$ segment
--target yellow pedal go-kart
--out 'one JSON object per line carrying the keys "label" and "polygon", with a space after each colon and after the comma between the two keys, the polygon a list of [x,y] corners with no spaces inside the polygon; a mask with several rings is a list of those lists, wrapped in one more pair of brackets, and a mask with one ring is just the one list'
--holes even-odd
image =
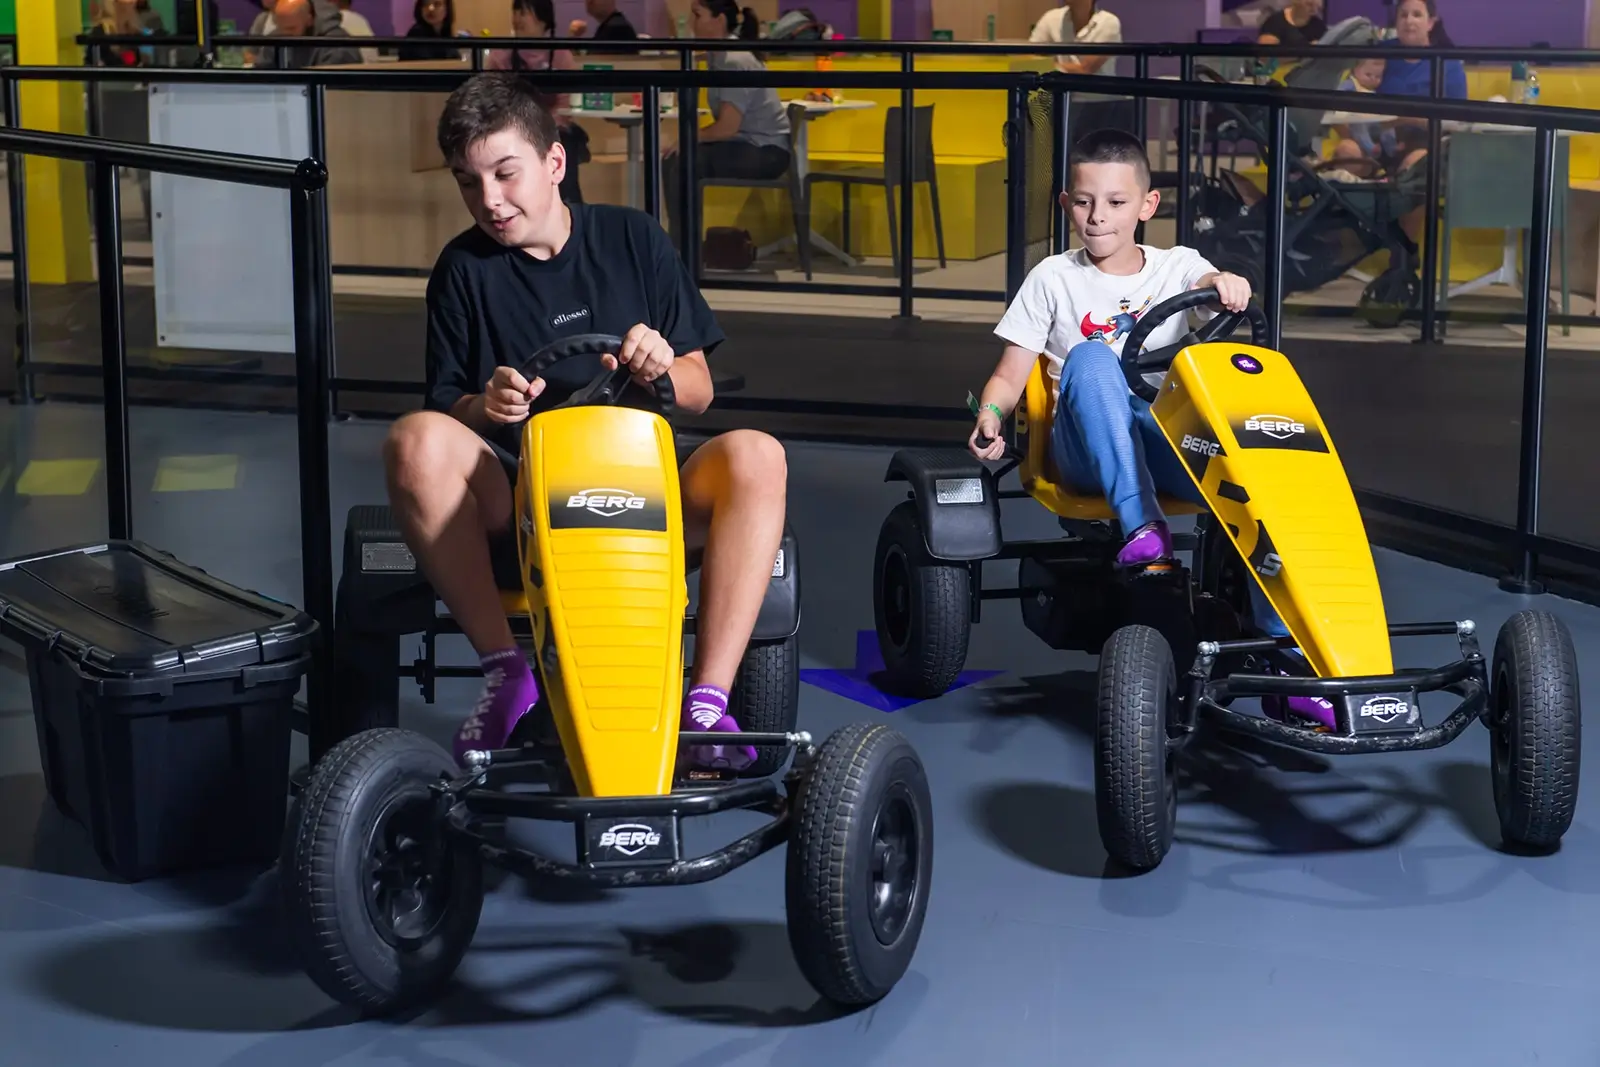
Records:
{"label": "yellow pedal go-kart", "polygon": [[[923,764],[905,737],[881,724],[851,723],[816,746],[805,732],[696,733],[679,730],[685,679],[686,562],[669,377],[642,388],[623,369],[605,370],[562,403],[524,422],[514,515],[530,650],[543,695],[505,750],[470,753],[465,770],[431,739],[388,725],[357,729],[318,758],[299,797],[280,868],[293,940],[309,974],[330,997],[378,1015],[428,1003],[449,983],[477,929],[484,890],[482,864],[493,863],[531,880],[612,888],[695,884],[719,877],[787,842],[786,899],[789,939],[800,969],[820,994],[844,1006],[871,1004],[886,995],[906,972],[918,942],[928,901],[932,863],[931,801]],[[682,821],[734,808],[770,815],[766,823],[707,855],[684,855]],[[684,757],[690,742],[793,751],[784,774],[694,769]],[[573,859],[540,854],[507,842],[501,823],[517,818],[568,822],[575,830]],[[584,334],[546,347],[522,369],[529,379],[546,374],[556,362],[618,352],[620,337]],[[361,556],[381,569],[389,555],[368,543]],[[646,406],[618,404],[631,389]],[[346,648],[335,664],[359,660]]]}
{"label": "yellow pedal go-kart", "polygon": [[[1196,532],[1174,538],[1193,560],[1129,571],[1113,565],[1124,538],[1106,501],[1062,486],[1048,449],[1055,397],[1037,364],[1010,425],[1006,464],[994,472],[963,450],[904,450],[891,458],[886,480],[908,482],[910,498],[892,510],[881,529],[875,561],[874,616],[889,685],[923,699],[945,693],[964,666],[969,632],[986,600],[1017,599],[1026,626],[1055,649],[1100,652],[1095,747],[1096,804],[1101,841],[1112,858],[1136,870],[1158,866],[1174,839],[1177,757],[1203,722],[1303,750],[1334,754],[1421,750],[1449,744],[1476,720],[1489,729],[1492,791],[1505,842],[1532,849],[1556,848],[1573,817],[1579,783],[1580,707],[1573,641],[1561,618],[1547,612],[1518,611],[1499,630],[1491,664],[1481,654],[1474,622],[1389,623],[1361,514],[1330,435],[1287,356],[1260,345],[1269,324],[1260,308],[1221,314],[1171,347],[1143,352],[1144,341],[1161,321],[1217,300],[1214,288],[1176,295],[1148,311],[1124,341],[1122,364],[1131,391],[1145,399],[1207,505],[1163,496],[1165,514],[1196,516]],[[1057,516],[1066,537],[1009,543],[1001,537],[1000,499],[1032,497]],[[1461,657],[1431,670],[1394,669],[1391,638],[1455,635]],[[1288,715],[1254,715],[1230,707],[1241,696],[1283,701],[1292,696],[1322,697],[1335,708],[1331,727]],[[1285,639],[1247,637],[1248,582],[1258,582],[1291,634]],[[1459,697],[1457,707],[1431,726],[1425,723],[1420,697],[1444,691]],[[1016,587],[984,588],[985,561],[1018,561]],[[1022,490],[1000,492],[998,481],[1016,469]],[[1248,318],[1252,344],[1226,340]],[[1169,370],[1159,391],[1143,374]]]}

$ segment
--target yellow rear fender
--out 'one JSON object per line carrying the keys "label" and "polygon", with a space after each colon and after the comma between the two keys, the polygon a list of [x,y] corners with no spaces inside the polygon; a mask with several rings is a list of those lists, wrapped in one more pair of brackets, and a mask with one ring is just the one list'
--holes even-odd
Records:
{"label": "yellow rear fender", "polygon": [[672,427],[658,414],[624,407],[583,405],[534,415],[523,428],[521,469],[516,494],[517,534],[525,593],[531,617],[541,685],[548,699],[579,796],[658,796],[672,789],[683,684],[683,631],[687,597],[678,473]]}
{"label": "yellow rear fender", "polygon": [[1291,362],[1279,352],[1225,341],[1191,346],[1177,356],[1151,411],[1205,499],[1319,677],[1390,674],[1394,667],[1385,611],[1368,538],[1347,477],[1329,433]]}

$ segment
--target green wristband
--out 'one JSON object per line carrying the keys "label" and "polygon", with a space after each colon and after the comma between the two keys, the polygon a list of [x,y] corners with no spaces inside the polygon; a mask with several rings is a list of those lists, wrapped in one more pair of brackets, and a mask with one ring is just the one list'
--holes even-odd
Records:
{"label": "green wristband", "polygon": [[1003,422],[1007,415],[995,404],[991,402],[980,405],[977,398],[969,391],[967,398],[967,404],[971,413],[976,417],[984,408],[993,412],[998,420]]}

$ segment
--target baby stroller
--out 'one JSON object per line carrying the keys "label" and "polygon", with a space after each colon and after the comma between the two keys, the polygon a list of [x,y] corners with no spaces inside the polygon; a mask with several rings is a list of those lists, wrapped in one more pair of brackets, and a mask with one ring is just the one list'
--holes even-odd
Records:
{"label": "baby stroller", "polygon": [[[1284,223],[1284,295],[1315,290],[1339,278],[1376,252],[1389,251],[1389,266],[1363,288],[1358,314],[1372,325],[1393,328],[1420,302],[1419,250],[1401,228],[1398,220],[1422,201],[1424,175],[1418,167],[1392,175],[1377,161],[1320,160],[1321,110],[1292,109],[1287,112],[1288,173]],[[1263,287],[1268,204],[1249,181],[1216,167],[1204,178],[1195,204],[1194,245],[1219,269],[1242,275],[1259,291]],[[1268,162],[1269,118],[1266,108],[1218,104],[1222,120],[1214,136],[1254,143],[1263,162]],[[1290,87],[1335,91],[1350,67],[1348,59],[1305,59],[1282,73],[1282,83]],[[1375,42],[1378,37],[1369,20],[1358,17],[1336,24],[1318,44],[1356,46]],[[1197,75],[1221,82],[1226,80],[1212,69],[1196,65]]]}

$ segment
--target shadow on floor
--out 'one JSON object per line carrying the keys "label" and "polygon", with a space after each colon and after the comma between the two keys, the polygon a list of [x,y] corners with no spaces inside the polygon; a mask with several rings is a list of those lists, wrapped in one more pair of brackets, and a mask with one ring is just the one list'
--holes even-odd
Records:
{"label": "shadow on floor", "polygon": [[[657,929],[556,926],[481,930],[453,991],[433,1006],[390,1022],[429,1029],[556,1021],[585,1013],[618,998],[629,998],[660,1014],[716,1025],[761,1029],[805,1027],[849,1015],[818,996],[797,969],[782,923],[711,923]],[[31,981],[40,996],[85,1014],[146,1027],[185,1031],[262,1033],[344,1026],[359,1020],[356,1012],[336,1006],[305,977],[284,937],[273,878],[263,878],[249,904],[232,910],[224,921],[204,928],[126,928],[79,939],[36,961]]]}

